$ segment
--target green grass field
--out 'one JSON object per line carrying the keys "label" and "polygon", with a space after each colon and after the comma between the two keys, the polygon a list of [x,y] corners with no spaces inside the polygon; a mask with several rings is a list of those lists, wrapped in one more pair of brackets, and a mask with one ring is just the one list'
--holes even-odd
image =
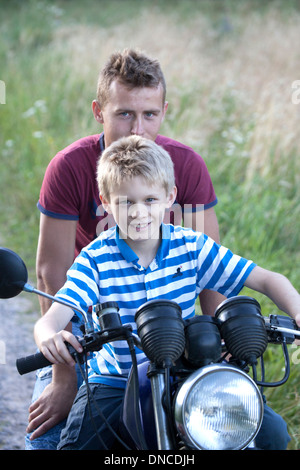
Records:
{"label": "green grass field", "polygon": [[[299,131],[300,105],[293,98],[293,83],[300,78],[300,58],[299,54],[300,22],[299,2],[289,0],[285,1],[185,0],[144,0],[78,1],[13,0],[0,2],[0,80],[5,83],[5,104],[0,104],[0,181],[1,193],[0,206],[1,244],[18,252],[27,263],[34,283],[35,253],[38,235],[39,215],[36,205],[43,176],[48,163],[56,152],[78,138],[100,131],[91,113],[91,101],[95,98],[98,70],[113,51],[127,47],[137,47],[160,60],[167,79],[169,108],[162,132],[193,147],[204,157],[212,177],[219,201],[216,207],[222,243],[237,253],[253,260],[263,267],[283,272],[300,291],[300,186]],[[300,364],[300,352],[294,346],[291,350],[292,364],[291,378],[284,387],[266,390],[269,404],[287,420],[292,439],[290,449],[300,449]],[[282,378],[281,352],[273,346],[268,353],[266,366],[270,376],[276,380]],[[266,316],[275,311],[267,299],[256,295]]]}

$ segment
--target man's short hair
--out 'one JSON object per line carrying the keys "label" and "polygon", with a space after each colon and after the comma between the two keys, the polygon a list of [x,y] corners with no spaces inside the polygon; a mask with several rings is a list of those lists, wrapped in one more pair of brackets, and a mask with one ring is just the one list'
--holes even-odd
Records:
{"label": "man's short hair", "polygon": [[122,52],[117,52],[111,55],[108,61],[100,72],[98,80],[97,91],[97,99],[102,109],[106,105],[109,99],[109,91],[111,83],[115,80],[118,80],[130,89],[137,87],[151,87],[156,88],[161,84],[163,91],[163,104],[165,103],[166,95],[166,82],[158,60],[149,57],[143,53],[132,49],[126,49]]}

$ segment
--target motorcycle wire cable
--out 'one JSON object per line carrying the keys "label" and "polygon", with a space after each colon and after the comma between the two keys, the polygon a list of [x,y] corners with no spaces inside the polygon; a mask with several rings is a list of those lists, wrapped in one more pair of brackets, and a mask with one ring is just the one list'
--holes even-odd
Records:
{"label": "motorcycle wire cable", "polygon": [[[261,375],[261,380],[258,380],[257,375],[257,368],[255,363],[251,364],[253,379],[256,384],[261,387],[261,392],[263,395],[263,388],[265,387],[274,388],[282,385],[287,382],[290,374],[290,364],[286,338],[284,334],[280,334],[280,343],[282,347],[285,364],[285,372],[284,376],[280,381],[274,382],[265,382],[265,373],[264,360],[263,355],[259,357],[260,361]],[[225,357],[229,355],[229,351],[226,351],[217,362],[227,362]],[[243,370],[247,370],[248,365],[245,361],[244,366],[241,363],[237,366]]]}
{"label": "motorcycle wire cable", "polygon": [[[290,374],[290,364],[288,350],[285,338],[283,338],[282,343],[283,352],[285,364],[285,373],[283,378],[279,381],[272,383],[268,382],[264,382],[264,367],[263,370],[263,376],[261,381],[257,380],[257,374],[256,365],[254,364],[252,365],[253,375],[253,379],[258,386],[263,387],[277,387],[282,385],[287,382],[288,379]],[[261,358],[262,364],[263,362],[263,358]]]}
{"label": "motorcycle wire cable", "polygon": [[[94,402],[95,407],[97,411],[97,412],[100,416],[106,423],[106,424],[110,429],[110,425],[107,421],[105,417],[100,409],[98,409],[97,404],[91,392],[88,381],[87,370],[87,356],[85,353],[84,358],[84,363],[85,367],[84,370],[83,370],[79,360],[75,362],[77,362],[79,369],[86,386],[87,392],[87,402],[90,419],[90,420],[92,424],[97,438],[104,449],[107,450],[107,446],[105,444],[98,431],[96,424],[92,415],[91,404],[91,398]],[[114,435],[115,431],[111,428],[110,430]],[[82,447],[78,450],[82,450],[83,447]]]}
{"label": "motorcycle wire cable", "polygon": [[[75,359],[79,367],[79,369],[87,389],[87,401],[90,419],[95,431],[95,434],[104,450],[109,450],[103,440],[98,431],[96,424],[92,415],[91,403],[92,401],[98,414],[118,442],[127,450],[131,450],[131,449],[116,432],[108,421],[99,407],[90,389],[88,379],[87,354],[84,355],[84,360],[85,370],[82,368],[79,357],[75,353]],[[134,384],[134,413],[138,436],[143,450],[147,450],[147,446],[142,429],[141,419],[139,407],[139,392],[137,368],[137,364],[133,339],[129,337],[126,340],[128,344],[132,360],[132,364],[134,371],[133,375],[135,379]],[[82,451],[82,448],[78,449]]]}
{"label": "motorcycle wire cable", "polygon": [[176,448],[176,437],[174,431],[174,424],[172,418],[172,407],[171,400],[170,379],[170,366],[172,365],[166,365],[165,368],[164,372],[164,376],[165,388],[162,401],[166,412],[167,419],[171,440],[173,444],[173,447]]}

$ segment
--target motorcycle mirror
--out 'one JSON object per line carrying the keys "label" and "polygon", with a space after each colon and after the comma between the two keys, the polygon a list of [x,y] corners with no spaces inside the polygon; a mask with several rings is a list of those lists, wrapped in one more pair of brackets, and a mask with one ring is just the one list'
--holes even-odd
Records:
{"label": "motorcycle mirror", "polygon": [[6,248],[0,247],[0,298],[4,299],[11,298],[16,296],[23,290],[28,278],[28,274],[26,266],[21,258],[16,253],[11,250]]}
{"label": "motorcycle mirror", "polygon": [[74,310],[79,312],[82,316],[85,324],[86,332],[90,332],[94,328],[90,324],[84,311],[67,302],[57,298],[51,295],[37,289],[27,283],[28,278],[28,274],[26,266],[21,257],[11,250],[6,248],[0,247],[0,298],[5,299],[11,298],[16,296],[23,291],[30,293],[34,293],[71,308]]}

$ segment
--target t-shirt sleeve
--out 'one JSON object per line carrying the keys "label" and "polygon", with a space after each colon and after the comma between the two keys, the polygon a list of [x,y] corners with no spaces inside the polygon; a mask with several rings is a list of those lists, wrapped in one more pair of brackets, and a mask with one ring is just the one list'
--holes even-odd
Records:
{"label": "t-shirt sleeve", "polygon": [[198,275],[197,284],[201,291],[203,289],[215,290],[227,297],[231,297],[239,294],[243,287],[246,280],[256,265],[255,263],[231,252],[229,249],[216,243],[210,238],[202,234],[198,241],[198,249],[199,253],[198,260]]}
{"label": "t-shirt sleeve", "polygon": [[177,187],[179,188],[178,201],[185,211],[190,211],[194,212],[209,209],[217,204],[217,198],[209,172],[205,162],[202,157],[193,151],[190,151],[181,169],[181,174],[176,177],[181,179]]}
{"label": "t-shirt sleeve", "polygon": [[51,217],[69,220],[78,220],[79,216],[80,198],[77,190],[79,186],[77,179],[70,160],[66,158],[62,153],[58,153],[50,162],[45,173],[37,206],[42,213]]}
{"label": "t-shirt sleeve", "polygon": [[217,198],[207,166],[203,158],[191,148],[167,137],[159,135],[155,141],[167,150],[171,157],[174,165],[177,194],[176,203],[186,212],[191,212],[202,211],[210,208],[217,204]]}
{"label": "t-shirt sleeve", "polygon": [[[99,277],[97,267],[93,259],[89,255],[87,251],[83,249],[67,272],[67,279],[63,287],[56,293],[56,297],[60,299],[68,302],[81,310],[85,313],[88,313],[89,308],[97,303],[99,299]],[[75,315],[79,316],[77,310]]]}

